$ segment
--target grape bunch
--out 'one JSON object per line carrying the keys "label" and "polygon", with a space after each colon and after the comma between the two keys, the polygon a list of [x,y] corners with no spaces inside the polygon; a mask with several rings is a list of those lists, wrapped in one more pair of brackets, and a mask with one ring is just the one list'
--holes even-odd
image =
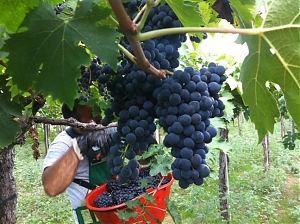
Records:
{"label": "grape bunch", "polygon": [[[140,69],[123,55],[116,77],[108,88],[113,99],[111,109],[118,118],[118,131],[114,134],[113,139],[116,144],[110,151],[113,158],[107,162],[110,167],[112,175],[118,175],[118,181],[123,184],[137,177],[138,171],[137,167],[139,163],[135,160],[135,156],[143,154],[155,140],[153,135],[156,129],[154,121],[157,117],[155,110],[157,104],[157,100],[152,93],[155,89],[161,87],[163,81]],[[186,34],[179,34],[177,35],[169,35],[147,40],[141,43],[142,48],[146,57],[152,65],[158,69],[165,69],[172,71],[179,66],[179,54],[178,49],[186,39]],[[182,25],[173,11],[169,6],[165,4],[151,9],[150,14],[142,31],[145,32],[149,29],[158,29],[183,26]],[[127,43],[126,38],[120,42],[128,51],[132,52],[131,46]],[[127,4],[133,14],[138,7],[133,7],[133,1]],[[168,22],[164,21],[163,17],[167,17],[170,21]],[[156,18],[154,22],[153,17]]]}
{"label": "grape bunch", "polygon": [[[148,40],[144,41],[142,45],[143,50],[146,57],[155,68],[160,69],[164,69],[172,71],[179,66],[179,53],[178,49],[180,48],[182,43],[187,40],[186,34],[175,34],[162,36]],[[168,4],[162,4],[158,6],[151,9],[147,19],[143,28],[140,32],[145,32],[167,28],[174,28],[183,26],[174,12]],[[134,19],[137,14],[137,10],[143,5],[143,1],[136,1],[138,7],[132,7],[132,1],[128,3],[131,7],[127,8],[129,14],[132,14],[132,19]],[[127,50],[131,50],[130,44]]]}
{"label": "grape bunch", "polygon": [[[94,79],[98,84],[99,92],[112,105],[104,110],[105,115],[102,120],[102,125],[106,126],[116,118],[118,119],[117,131],[113,135],[114,146],[110,148],[111,157],[108,162],[112,176],[118,176],[118,184],[123,184],[134,181],[139,175],[139,163],[136,159],[136,155],[140,155],[147,151],[150,145],[155,143],[154,133],[156,129],[155,119],[159,120],[159,124],[168,133],[164,139],[164,145],[171,148],[171,155],[176,158],[172,164],[173,175],[179,182],[179,187],[186,188],[191,184],[201,185],[206,177],[211,173],[206,161],[206,155],[209,150],[207,146],[217,134],[217,130],[210,124],[210,118],[223,116],[225,107],[219,96],[219,92],[223,83],[226,79],[224,67],[211,62],[207,68],[202,68],[198,70],[188,67],[183,70],[178,69],[179,65],[179,49],[182,43],[187,40],[187,34],[172,34],[158,37],[141,42],[141,46],[147,59],[155,68],[167,70],[174,75],[169,75],[164,79],[158,79],[139,68],[121,52],[117,71],[113,70],[109,64],[100,65],[102,61],[94,59],[89,67],[82,67],[82,76],[80,80],[81,92],[89,94],[89,88]],[[152,8],[141,32],[183,26],[169,4],[161,4],[156,7]],[[132,18],[136,17],[140,9],[145,5],[145,1],[133,0],[123,4]],[[120,42],[123,47],[133,54],[132,48],[124,37]],[[199,37],[191,36],[192,41],[199,42]],[[203,39],[207,38],[205,33]]]}
{"label": "grape bunch", "polygon": [[201,185],[210,172],[206,162],[206,154],[208,150],[207,144],[211,142],[213,137],[217,136],[217,131],[214,127],[210,125],[210,118],[215,117],[219,117],[223,115],[224,106],[223,102],[219,99],[219,92],[222,84],[226,79],[224,66],[218,66],[214,63],[210,63],[208,68],[201,68],[199,72],[191,67],[187,67],[183,70],[176,70],[173,75],[165,79],[161,87],[153,91],[154,95],[158,100],[157,104],[156,113],[159,118],[159,123],[168,134],[164,139],[164,145],[171,148],[171,155],[176,158],[172,164],[173,177],[178,180],[180,188],[186,188],[191,184]]}
{"label": "grape bunch", "polygon": [[89,98],[93,97],[94,96],[90,88],[93,84],[93,82],[97,80],[99,76],[102,72],[102,67],[100,66],[101,62],[99,58],[96,58],[92,60],[90,65],[89,66],[81,65],[80,67],[81,77],[76,79],[79,87],[78,91],[77,91],[80,96],[79,95],[79,99],[84,101],[87,102]]}
{"label": "grape bunch", "polygon": [[[141,169],[141,171],[135,179],[124,184],[121,184],[113,179],[107,182],[107,191],[103,192],[102,194],[98,196],[94,202],[97,207],[105,207],[114,206],[125,202],[133,199],[145,193],[147,189],[152,188],[158,188],[160,181],[162,186],[166,184],[170,181],[167,177],[161,183],[161,178],[159,175],[151,176],[149,172],[151,170],[147,167]],[[146,179],[148,184],[147,183],[147,188],[141,186],[141,179]]]}

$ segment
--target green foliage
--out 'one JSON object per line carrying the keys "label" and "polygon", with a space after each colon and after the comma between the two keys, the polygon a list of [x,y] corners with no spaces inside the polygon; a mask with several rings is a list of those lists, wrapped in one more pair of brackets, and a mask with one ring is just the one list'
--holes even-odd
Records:
{"label": "green foliage", "polygon": [[0,21],[0,25],[7,27],[8,31],[10,32],[14,32],[16,31],[23,20],[25,16],[29,9],[38,6],[39,2],[39,0],[30,0],[20,1],[9,0],[5,1],[1,1],[0,4],[1,12],[2,10]]}
{"label": "green foliage", "polygon": [[171,199],[166,198],[167,208],[167,212],[169,213],[173,220],[176,224],[180,224],[182,223],[182,219],[179,211],[175,203],[171,201],[169,200]]}
{"label": "green foliage", "polygon": [[141,217],[143,220],[147,220],[145,217],[146,214],[156,221],[157,223],[161,223],[159,220],[146,210],[149,205],[149,203],[155,203],[155,199],[154,196],[146,193],[143,196],[143,202],[142,199],[138,198],[134,200],[128,201],[126,203],[126,208],[127,209],[121,210],[116,213],[120,220],[128,221],[133,218],[133,222],[137,217]]}
{"label": "green foliage", "polygon": [[[1,3],[2,15],[0,19],[0,45],[1,49],[0,56],[5,61],[9,60],[6,72],[11,78],[9,83],[12,96],[21,95],[30,88],[36,93],[41,91],[45,97],[50,96],[55,100],[67,102],[70,107],[75,99],[77,86],[76,78],[80,76],[78,69],[79,65],[88,63],[91,56],[96,55],[116,69],[117,65],[118,47],[116,43],[121,34],[117,31],[117,25],[111,17],[113,13],[107,1],[71,1],[72,4],[77,5],[74,15],[56,17],[53,8],[60,1],[52,0],[52,4],[45,2],[29,1],[31,2],[17,0],[6,3]],[[216,12],[211,7],[215,1],[211,0],[207,1],[192,0],[188,1],[178,1],[168,0],[167,2],[173,8],[185,27],[185,32],[196,33],[200,36],[205,32],[233,32],[241,34],[240,42],[248,44],[249,54],[242,65],[239,79],[242,83],[243,91],[232,89],[233,95],[242,94],[243,100],[238,99],[250,107],[251,120],[255,123],[259,136],[259,142],[267,132],[273,132],[275,120],[280,116],[276,101],[265,85],[268,81],[279,84],[285,97],[287,109],[297,125],[300,126],[299,116],[300,111],[299,80],[299,31],[299,13],[298,0],[284,1],[277,0],[265,1],[244,0],[240,1],[234,0],[230,2],[233,9],[236,21],[235,26],[248,29],[209,29],[209,27],[216,27],[219,20]],[[192,57],[195,63],[200,58],[189,54],[189,49],[186,50],[187,58]],[[169,31],[157,31],[154,35],[167,35]],[[241,107],[233,102],[233,108],[236,113]],[[8,115],[1,115],[1,119],[7,118]],[[7,30],[11,36],[7,41]],[[179,29],[173,29],[177,32],[183,32]],[[142,39],[148,37],[143,34]],[[138,39],[140,35],[133,35]],[[198,15],[200,19],[195,19]],[[38,69],[42,69],[40,74]],[[16,132],[11,133],[15,136]]]}
{"label": "green foliage", "polygon": [[141,207],[142,205],[142,204],[138,198],[137,200],[133,200],[126,202],[126,205],[129,207],[124,210],[121,210],[116,213],[119,218],[120,219],[126,221],[127,221],[131,218],[133,218],[137,216],[138,214],[139,213],[135,211],[131,208],[136,207]]}
{"label": "green foliage", "polygon": [[[299,45],[300,41],[299,34],[299,7],[289,7],[300,4],[298,0],[293,0],[288,3],[284,1],[271,1],[263,13],[265,20],[262,25],[257,31],[256,35],[243,36],[242,38],[247,44],[249,49],[249,53],[241,67],[241,80],[243,84],[243,97],[245,104],[249,106],[251,119],[254,122],[259,135],[259,143],[268,131],[272,133],[274,130],[275,118],[280,116],[276,101],[273,96],[268,90],[265,82],[270,81],[276,83],[280,86],[284,94],[289,112],[298,126],[300,125],[300,102],[299,98],[300,78],[299,74],[300,70]],[[294,40],[292,43],[290,40]]]}
{"label": "green foliage", "polygon": [[[1,49],[5,42],[4,42],[7,38],[8,40],[7,32],[6,34],[6,29],[4,27],[0,26],[0,49]],[[7,56],[9,54],[6,52],[1,52],[0,50],[0,59],[1,59]]]}
{"label": "green foliage", "polygon": [[209,147],[211,150],[216,149],[214,150],[219,150],[221,152],[225,152],[223,153],[228,154],[230,152],[231,148],[230,144],[220,137],[218,136],[216,136],[210,144],[209,142]]}
{"label": "green foliage", "polygon": [[0,112],[2,119],[0,119],[0,125],[1,127],[5,127],[5,129],[1,131],[0,145],[0,149],[1,148],[6,146],[15,140],[15,137],[11,134],[14,133],[21,132],[19,124],[18,125],[17,121],[11,120],[11,117],[7,114],[15,114],[20,115],[21,113],[20,106],[16,103],[6,104],[7,101],[4,98],[1,93],[0,98],[1,105],[0,108]]}
{"label": "green foliage", "polygon": [[[300,168],[299,149],[291,150],[285,150],[280,142],[280,124],[276,124],[274,134],[270,136],[270,146],[272,150],[271,157],[271,166],[269,172],[263,173],[262,146],[256,144],[258,138],[251,122],[243,122],[243,136],[239,136],[237,126],[229,124],[229,143],[232,149],[229,151],[230,205],[231,221],[233,224],[246,223],[261,223],[262,219],[269,223],[298,223],[300,219],[299,205],[300,199],[299,173],[297,177],[296,168]],[[44,154],[44,149],[41,144],[40,149],[42,157],[37,161],[32,158],[32,150],[28,141],[26,145],[22,147],[16,147],[16,156],[14,174],[16,179],[18,200],[17,217],[18,217],[17,224],[30,223],[57,223],[68,224],[73,222],[72,211],[70,207],[68,196],[64,193],[56,197],[51,198],[44,193],[41,181],[41,172]],[[207,177],[203,186],[192,186],[184,190],[178,187],[177,180],[172,186],[171,195],[167,203],[168,205],[167,210],[169,214],[163,222],[165,224],[175,223],[169,219],[171,215],[176,224],[185,223],[223,223],[219,215],[218,178]],[[218,163],[213,164],[209,161],[210,167],[214,170],[218,170]]]}
{"label": "green foliage", "polygon": [[261,17],[255,17],[258,12],[259,11],[255,11],[255,7],[256,1],[254,0],[231,0],[230,3],[231,6],[233,10],[235,16],[238,21],[239,26],[243,28],[252,28],[253,26],[253,22],[259,23],[260,20],[261,22]]}
{"label": "green foliage", "polygon": [[[299,178],[291,173],[293,167],[299,167],[299,149],[291,151],[284,150],[282,146],[278,141],[280,137],[280,124],[276,124],[274,134],[270,136],[270,147],[273,151],[270,155],[271,166],[268,172],[263,172],[262,146],[257,144],[258,136],[253,133],[254,129],[253,125],[249,122],[243,122],[243,136],[239,136],[238,131],[238,127],[231,124],[228,125],[229,131],[229,143],[232,149],[229,152],[229,198],[231,221],[232,224],[245,223],[259,223],[264,220],[268,223],[296,223],[299,218],[299,195],[300,191],[299,184]],[[223,223],[219,214],[218,179],[211,178],[206,178],[204,185],[200,188],[196,186],[183,190],[174,183],[171,194],[170,201],[176,204],[182,217],[183,223]],[[214,164],[209,163],[212,170],[218,170],[218,163]]]}
{"label": "green foliage", "polygon": [[37,160],[33,159],[32,153],[33,151],[30,146],[31,140],[29,139],[23,147],[16,147],[16,153],[14,171],[14,175],[17,187],[17,196],[18,204],[16,213],[17,219],[17,224],[32,223],[32,224],[45,223],[49,224],[52,223],[69,224],[74,222],[73,215],[68,196],[65,192],[55,197],[50,197],[45,194],[42,184],[41,179],[42,167],[44,155],[44,148],[40,146],[41,158]]}
{"label": "green foliage", "polygon": [[[100,55],[102,60],[112,65],[116,69],[117,63],[118,48],[116,44],[116,39],[119,35],[114,28],[106,26],[97,26],[97,23],[107,19],[111,12],[109,8],[99,7],[90,1],[80,1],[76,10],[74,16],[68,19],[61,19],[56,16],[52,5],[41,1],[39,6],[30,11],[28,15],[20,26],[19,33],[11,34],[10,39],[6,43],[2,50],[10,53],[7,70],[6,72],[12,76],[13,84],[18,86],[19,89],[25,91],[31,88],[37,92],[42,92],[46,95],[52,95],[53,99],[58,99],[72,106],[73,100],[76,96],[76,90],[77,86],[76,79],[80,74],[78,69],[81,63],[87,63],[91,60],[84,47],[78,46],[81,40],[95,55]],[[23,60],[19,60],[21,54]],[[40,74],[37,70],[42,69]]]}
{"label": "green foliage", "polygon": [[171,170],[171,162],[172,164],[174,158],[170,155],[170,150],[161,143],[159,144],[151,145],[147,151],[140,156],[136,156],[137,161],[138,160],[144,160],[149,161],[149,165],[148,163],[147,166],[150,166],[150,175],[154,176],[160,173],[161,173],[162,176],[167,176],[168,174]]}
{"label": "green foliage", "polygon": [[[182,22],[183,26],[188,27],[198,27],[205,24],[199,12],[196,11],[194,7],[184,4],[185,1],[183,0],[167,0],[165,1],[169,4],[176,14],[181,22]],[[194,16],[193,20],[190,19],[190,15],[194,15]]]}
{"label": "green foliage", "polygon": [[16,133],[20,132],[21,131],[20,126],[17,122],[16,120],[11,119],[11,116],[15,116],[18,117],[22,115],[22,107],[19,103],[19,102],[14,101],[10,101],[10,96],[8,88],[5,86],[6,80],[9,77],[2,75],[0,78],[0,117],[1,115],[0,123],[0,127],[4,127],[1,132],[0,139],[0,149],[8,145],[14,141]]}
{"label": "green foliage", "polygon": [[284,146],[285,149],[293,150],[295,149],[297,144],[297,139],[299,142],[300,138],[300,132],[292,133],[291,131],[287,131],[287,134],[284,135],[282,142]]}

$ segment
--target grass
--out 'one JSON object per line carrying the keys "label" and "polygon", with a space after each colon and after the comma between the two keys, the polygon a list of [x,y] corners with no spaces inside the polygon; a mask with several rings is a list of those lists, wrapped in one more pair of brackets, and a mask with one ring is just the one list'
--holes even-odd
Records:
{"label": "grass", "polygon": [[[263,172],[263,149],[261,144],[257,144],[257,135],[251,123],[245,122],[243,125],[243,135],[239,136],[237,127],[231,124],[229,127],[229,139],[232,149],[229,153],[230,162],[229,163],[230,193],[229,197],[231,221],[232,224],[249,224],[266,223],[271,224],[275,223],[288,224],[300,223],[300,177],[298,173],[300,166],[300,151],[299,147],[294,150],[286,150],[280,142],[280,128],[277,124],[274,134],[270,135],[270,158],[271,165],[267,173]],[[32,151],[28,142],[25,146],[16,148],[15,170],[14,173],[17,184],[18,201],[17,216],[17,223],[73,223],[72,213],[66,193],[53,198],[48,197],[43,190],[41,182],[41,175],[44,152],[43,146],[40,147],[42,158],[36,161],[32,158]],[[201,186],[191,186],[185,190],[179,188],[177,183],[173,184],[170,200],[176,204],[182,217],[184,224],[206,223],[211,224],[226,223],[221,219],[219,210],[218,183],[218,159],[216,159],[217,163],[210,163],[211,167],[213,171],[210,177],[206,178],[205,183]],[[212,149],[208,156],[213,159],[213,155],[218,156],[218,152]],[[168,215],[163,223],[166,224],[174,223]]]}
{"label": "grass", "polygon": [[17,186],[17,223],[39,224],[65,223],[66,224],[73,223],[73,214],[69,202],[68,195],[64,193],[56,197],[48,197],[44,192],[41,180],[42,169],[44,153],[43,149],[40,149],[41,154],[41,158],[36,161],[32,155],[32,151],[28,143],[23,147],[17,147],[16,152],[14,173]]}
{"label": "grass", "polygon": [[[271,165],[267,173],[263,172],[263,148],[258,142],[256,133],[252,124],[246,122],[243,126],[243,135],[239,137],[237,126],[229,125],[229,139],[232,149],[229,153],[230,160],[229,165],[230,193],[229,198],[231,221],[234,224],[247,223],[251,224],[262,223],[280,223],[289,224],[300,223],[299,208],[300,196],[300,179],[298,174],[291,171],[300,167],[299,148],[293,151],[285,150],[280,142],[280,133],[279,125],[277,125],[274,134],[270,136],[270,157]],[[171,200],[178,205],[184,222],[182,223],[222,223],[219,210],[218,185],[218,180],[214,174],[210,178],[206,178],[204,185],[200,187],[192,186],[185,190],[179,189],[175,183],[172,190]],[[217,171],[218,167],[212,167],[212,169]],[[216,153],[211,150],[212,153]]]}

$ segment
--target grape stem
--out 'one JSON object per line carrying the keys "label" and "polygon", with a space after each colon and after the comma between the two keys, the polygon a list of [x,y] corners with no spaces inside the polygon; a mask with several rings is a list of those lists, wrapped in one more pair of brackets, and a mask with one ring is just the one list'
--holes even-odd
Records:
{"label": "grape stem", "polygon": [[[144,9],[146,11],[144,12],[140,21],[137,25],[138,30],[142,30],[142,29],[144,26],[150,12],[152,8],[157,6],[160,2],[160,0],[156,0],[155,2],[152,0],[147,0],[147,3],[146,4],[141,11],[141,13]],[[135,18],[134,21],[135,22],[136,22]],[[140,14],[139,12],[138,16]],[[137,16],[136,18],[138,18]]]}
{"label": "grape stem", "polygon": [[163,175],[158,185],[153,192],[150,193],[154,196],[159,189],[159,187],[160,187],[162,183],[165,178]]}
{"label": "grape stem", "polygon": [[[142,9],[141,9],[133,20],[133,24],[134,22],[136,24],[138,20],[142,15],[145,10],[146,10],[147,6],[148,5],[144,5]],[[144,16],[143,16],[141,20],[142,21]],[[139,27],[138,28],[140,31]]]}
{"label": "grape stem", "polygon": [[166,70],[160,70],[156,69],[153,65],[151,65],[147,58],[145,56],[139,41],[133,38],[132,35],[136,34],[138,33],[138,29],[135,23],[130,19],[125,10],[121,1],[119,0],[109,0],[109,2],[116,16],[120,26],[120,28],[122,32],[127,38],[127,39],[131,46],[135,55],[135,59],[137,63],[138,67],[153,75],[157,78],[165,78],[166,76]]}
{"label": "grape stem", "polygon": [[109,18],[118,26],[119,24],[117,20],[112,16],[110,14]]}
{"label": "grape stem", "polygon": [[[124,53],[126,57],[134,63],[137,64],[136,57],[129,52],[125,47],[120,44],[118,44],[118,46],[123,53]],[[167,70],[166,69],[166,74],[171,75],[173,75],[173,72],[171,72]]]}
{"label": "grape stem", "polygon": [[0,60],[0,65],[4,66],[2,67],[7,67],[7,64],[2,60]]}
{"label": "grape stem", "polygon": [[[203,32],[210,33],[228,33],[246,35],[261,35],[261,33],[271,31],[275,30],[274,29],[274,28],[270,29],[266,28],[253,28],[249,29],[229,28],[220,28],[200,27],[179,27],[177,28],[169,28],[151,31],[149,31],[145,33],[139,33],[141,32],[132,35],[132,37],[136,39],[137,40],[142,41],[154,38],[161,36],[168,35],[183,33],[197,32],[199,33]],[[284,28],[282,25],[280,28]]]}
{"label": "grape stem", "polygon": [[120,44],[118,44],[118,46],[123,53],[124,53],[126,57],[134,63],[136,64],[137,63],[135,59],[134,55],[131,54],[125,47]]}

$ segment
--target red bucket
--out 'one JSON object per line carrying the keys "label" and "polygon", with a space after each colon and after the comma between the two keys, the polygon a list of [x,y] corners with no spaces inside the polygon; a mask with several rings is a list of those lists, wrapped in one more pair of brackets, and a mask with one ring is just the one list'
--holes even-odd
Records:
{"label": "red bucket", "polygon": [[[139,208],[134,208],[132,209],[142,215],[140,215],[134,218],[130,218],[130,220],[125,222],[119,219],[115,213],[121,210],[125,210],[127,207],[125,203],[114,206],[103,208],[96,207],[94,202],[102,193],[107,191],[107,184],[104,184],[91,191],[86,198],[86,204],[87,208],[93,211],[101,223],[102,224],[119,224],[123,223],[130,224],[137,222],[142,223],[143,218],[147,220],[147,223],[157,223],[156,221]],[[166,213],[166,204],[165,199],[169,198],[170,194],[171,186],[175,180],[170,172],[167,177],[170,181],[166,184],[156,189],[151,188],[146,191],[150,194],[154,193],[155,203],[153,204],[148,201],[143,200],[143,194],[136,198],[140,198],[141,203],[147,204],[145,208],[148,212],[150,214],[162,222],[164,220]]]}

